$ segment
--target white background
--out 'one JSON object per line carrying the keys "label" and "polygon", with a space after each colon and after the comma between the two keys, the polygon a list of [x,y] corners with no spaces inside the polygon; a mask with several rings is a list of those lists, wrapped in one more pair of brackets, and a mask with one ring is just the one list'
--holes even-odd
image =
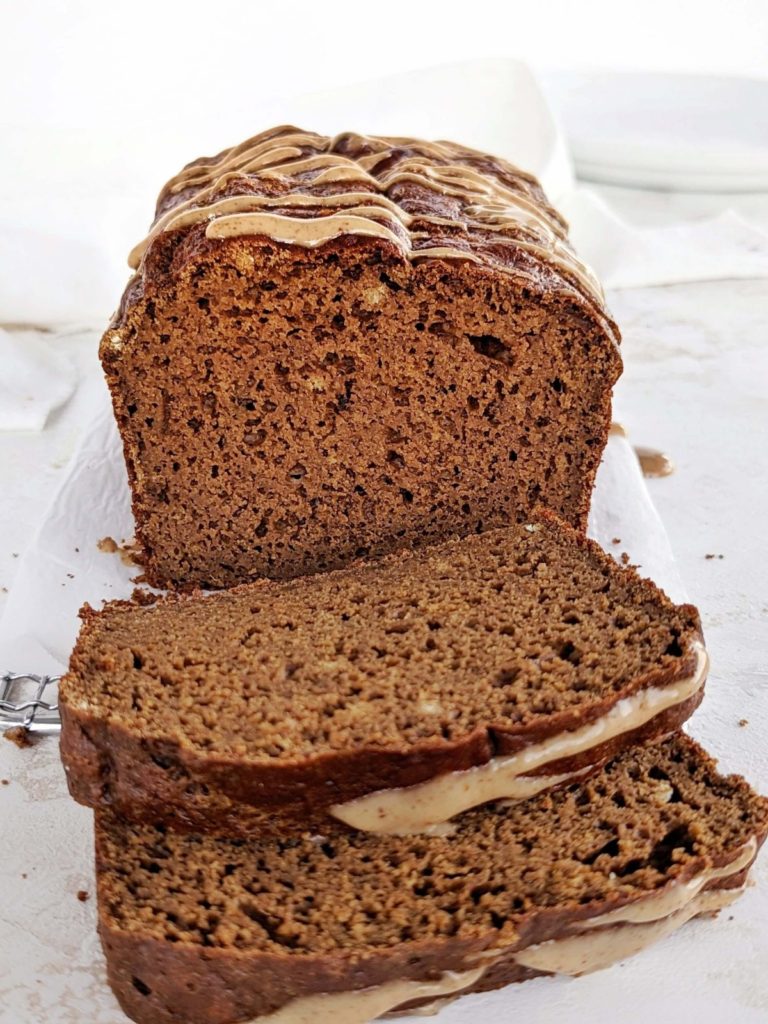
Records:
{"label": "white background", "polygon": [[[3,160],[2,184],[25,195],[56,188],[56,176],[82,175],[83,189],[99,186],[86,172],[107,164],[107,153],[119,158],[129,175],[144,174],[154,187],[199,150],[232,143],[260,127],[259,106],[275,96],[315,90],[467,57],[515,56],[538,68],[638,69],[768,76],[768,2],[761,0],[462,0],[208,0],[204,3],[155,0],[3,0],[0,28],[0,115],[2,147],[11,158]],[[161,132],[155,164],[145,158],[143,141]],[[135,170],[132,153],[139,151],[143,157]]]}

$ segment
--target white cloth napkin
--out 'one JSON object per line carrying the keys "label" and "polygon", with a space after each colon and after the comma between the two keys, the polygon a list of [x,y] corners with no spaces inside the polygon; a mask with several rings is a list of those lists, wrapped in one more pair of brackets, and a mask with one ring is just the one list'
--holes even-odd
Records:
{"label": "white cloth napkin", "polygon": [[768,232],[747,222],[740,214],[727,209],[716,217],[649,228],[627,224],[594,190],[580,187],[561,197],[559,206],[570,225],[570,235],[576,249],[592,267],[606,288],[629,288],[731,278],[768,278]]}
{"label": "white cloth napkin", "polygon": [[65,403],[74,392],[77,376],[75,368],[66,354],[57,349],[56,340],[36,331],[26,330],[13,332],[0,328],[0,431],[39,431],[43,429],[50,413]]}

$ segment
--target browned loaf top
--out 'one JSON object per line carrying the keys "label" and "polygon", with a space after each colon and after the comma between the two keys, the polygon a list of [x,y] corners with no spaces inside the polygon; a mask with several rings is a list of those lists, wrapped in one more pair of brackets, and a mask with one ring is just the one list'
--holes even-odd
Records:
{"label": "browned loaf top", "polygon": [[[279,1024],[317,1019],[356,1024],[390,1008],[455,992],[494,988],[546,972],[580,973],[626,957],[699,913],[716,911],[737,894],[768,826],[768,805],[738,777],[720,777],[712,760],[688,738],[679,735],[663,743],[626,752],[591,779],[510,807],[493,806],[465,814],[451,837],[305,836],[248,842],[177,834],[122,825],[106,813],[97,814],[97,862],[100,929],[111,984],[126,1013],[141,1024],[222,1024],[256,1019],[282,1008]],[[334,994],[353,993],[337,1003]]]}
{"label": "browned loaf top", "polygon": [[120,601],[84,614],[84,625],[60,690],[63,756],[72,795],[91,806],[113,806],[129,818],[199,831],[243,835],[348,825],[375,831],[424,830],[475,804],[502,797],[520,798],[588,769],[629,744],[666,734],[683,722],[701,699],[706,666],[695,608],[673,605],[658,589],[547,515],[531,523],[455,540],[328,574],[280,582],[265,581],[206,596],[173,595],[145,608]]}
{"label": "browned loaf top", "polygon": [[449,143],[373,138],[348,133],[332,139],[293,128],[277,128],[213,158],[194,162],[163,189],[152,234],[132,253],[137,270],[100,350],[122,438],[148,579],[159,585],[226,586],[260,576],[282,578],[341,566],[358,557],[515,522],[538,502],[584,529],[592,484],[609,427],[611,389],[620,371],[617,330],[605,311],[599,286],[569,246],[564,222],[548,205],[537,181],[502,160]]}

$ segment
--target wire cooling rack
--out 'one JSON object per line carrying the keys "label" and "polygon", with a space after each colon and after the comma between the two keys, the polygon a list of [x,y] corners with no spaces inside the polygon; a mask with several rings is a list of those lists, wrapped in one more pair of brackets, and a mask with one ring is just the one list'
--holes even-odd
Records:
{"label": "wire cooling rack", "polygon": [[12,728],[19,728],[36,734],[55,734],[60,731],[61,723],[58,708],[58,683],[61,677],[57,675],[40,675],[8,672],[0,677],[0,732]]}

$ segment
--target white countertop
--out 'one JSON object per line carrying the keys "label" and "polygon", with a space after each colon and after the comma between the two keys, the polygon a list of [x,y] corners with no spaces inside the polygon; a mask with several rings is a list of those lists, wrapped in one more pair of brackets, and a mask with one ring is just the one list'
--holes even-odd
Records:
{"label": "white countertop", "polygon": [[[672,476],[648,482],[671,539],[691,600],[700,607],[713,664],[705,701],[689,730],[720,758],[724,769],[742,772],[768,792],[768,286],[765,281],[716,281],[609,293],[609,302],[624,334],[625,372],[617,391],[616,416],[627,426],[632,442],[664,449],[673,458],[678,470]],[[768,1018],[768,856],[755,872],[759,884],[715,925],[695,924],[695,978],[682,981],[674,970],[659,978],[659,999],[665,990],[685,989],[689,1019],[755,1024]],[[94,915],[93,901],[78,903],[76,889],[93,889],[89,877],[70,877],[62,906],[52,908],[35,901],[35,877],[57,856],[63,839],[48,828],[43,807],[29,807],[53,796],[35,783],[56,755],[54,739],[28,750],[3,750],[10,785],[0,787],[0,890],[14,903],[30,902],[30,938],[34,942],[35,914],[51,914],[62,923],[62,955],[66,955],[66,924],[71,915]],[[72,451],[88,414],[87,387],[52,418],[45,432],[27,435],[0,434],[0,588],[12,588],[16,557],[28,541],[41,508]],[[600,190],[628,218],[652,224],[714,212],[726,203],[723,196],[697,197],[606,188]],[[4,904],[0,903],[0,1020],[5,1024],[77,1019],[55,1014],[56,992],[46,996],[44,978],[24,978],[36,987],[35,997],[9,1000],[16,1009],[6,1010],[3,994],[12,992],[11,966],[17,979],[14,936],[4,925]],[[647,966],[618,968],[619,983],[584,978],[584,985],[602,985],[626,1024],[647,1020],[647,1005],[620,1005],[621,983],[631,983],[632,971]],[[24,866],[13,861],[13,823],[21,830],[37,829],[41,853],[39,864]],[[84,377],[98,372],[93,341],[72,336],[58,342],[78,364]],[[728,962],[727,945],[734,929],[747,930],[754,961]],[[763,226],[768,224],[768,196],[738,197],[734,205]],[[109,1019],[91,1013],[90,979],[84,979],[78,1019]],[[578,1000],[557,984],[557,1007],[578,1007]],[[522,997],[509,1000],[512,1012],[531,1005]],[[612,1019],[600,1012],[589,1015],[592,1022]],[[87,812],[73,808],[72,821],[80,821]],[[676,938],[663,945],[681,951]],[[2,666],[2,668],[34,670],[34,666]]]}

